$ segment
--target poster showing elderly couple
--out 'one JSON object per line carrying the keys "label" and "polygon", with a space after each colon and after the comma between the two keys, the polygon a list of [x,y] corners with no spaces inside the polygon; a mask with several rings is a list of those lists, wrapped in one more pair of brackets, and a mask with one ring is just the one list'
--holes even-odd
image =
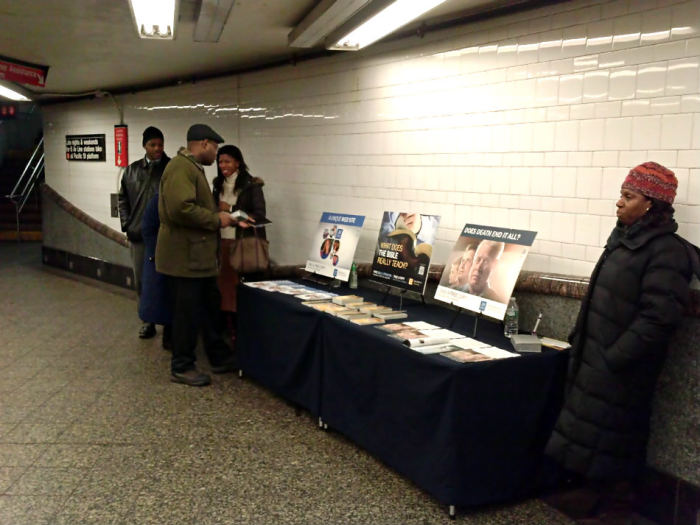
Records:
{"label": "poster showing elderly couple", "polygon": [[337,213],[323,212],[316,235],[313,238],[311,250],[305,269],[310,272],[344,281],[348,281],[354,255],[364,221],[364,216],[358,215],[349,215]]}
{"label": "poster showing elderly couple", "polygon": [[442,275],[434,298],[471,311],[477,312],[502,321],[518,276],[530,247],[534,241],[537,232],[466,224],[451,253]]}
{"label": "poster showing elderly couple", "polygon": [[416,213],[394,212],[385,211],[383,217],[376,249],[372,264],[372,280],[395,287],[417,292],[423,294],[426,285],[432,250],[441,216]]}

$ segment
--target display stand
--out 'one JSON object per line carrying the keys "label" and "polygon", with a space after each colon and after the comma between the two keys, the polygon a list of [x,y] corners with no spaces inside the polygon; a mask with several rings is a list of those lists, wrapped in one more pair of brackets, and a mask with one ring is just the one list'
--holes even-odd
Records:
{"label": "display stand", "polygon": [[[392,288],[396,288],[399,292],[398,297],[399,295],[399,310],[403,310],[403,300],[405,293],[409,291],[405,289],[389,286],[391,285],[384,285],[386,289],[382,298],[381,304],[384,305],[386,304],[386,300],[388,297]],[[424,294],[420,294],[421,304],[425,306],[426,305],[425,298]]]}
{"label": "display stand", "polygon": [[341,282],[337,279],[316,274],[310,272],[306,272],[301,278],[303,280],[309,281],[328,289],[337,288],[341,287]]}
{"label": "display stand", "polygon": [[[476,338],[479,319],[483,318],[483,310],[478,312],[473,313],[474,318],[474,323],[471,337]],[[455,314],[448,325],[448,328],[451,329],[459,316],[465,311],[462,307],[457,307]],[[451,302],[452,306],[455,305]]]}

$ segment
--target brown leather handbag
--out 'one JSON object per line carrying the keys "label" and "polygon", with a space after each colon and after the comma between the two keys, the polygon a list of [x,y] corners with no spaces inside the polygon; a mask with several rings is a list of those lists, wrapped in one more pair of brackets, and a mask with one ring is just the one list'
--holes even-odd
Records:
{"label": "brown leather handbag", "polygon": [[229,261],[233,269],[240,273],[252,273],[266,271],[269,266],[269,242],[265,239],[259,237],[255,228],[253,228],[254,236],[244,237],[233,241],[230,248]]}

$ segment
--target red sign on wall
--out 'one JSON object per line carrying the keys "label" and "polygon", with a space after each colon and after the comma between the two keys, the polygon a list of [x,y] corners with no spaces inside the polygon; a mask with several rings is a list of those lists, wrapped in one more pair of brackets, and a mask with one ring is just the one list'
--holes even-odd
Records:
{"label": "red sign on wall", "polygon": [[18,83],[40,87],[44,87],[48,70],[47,66],[36,65],[20,61],[16,61],[0,56],[0,79]]}
{"label": "red sign on wall", "polygon": [[115,165],[118,167],[127,167],[129,163],[128,160],[128,125],[115,125],[114,128],[115,154]]}

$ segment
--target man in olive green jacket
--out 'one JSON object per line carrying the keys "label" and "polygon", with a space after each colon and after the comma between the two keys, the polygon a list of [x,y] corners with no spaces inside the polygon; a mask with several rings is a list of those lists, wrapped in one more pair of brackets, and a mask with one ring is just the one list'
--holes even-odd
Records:
{"label": "man in olive green jacket", "polygon": [[167,166],[161,178],[158,207],[160,224],[156,249],[156,270],[169,276],[173,305],[173,352],[171,364],[171,380],[193,386],[203,386],[210,383],[210,377],[195,368],[195,350],[199,331],[201,330],[205,349],[214,373],[224,373],[234,370],[232,351],[223,338],[220,322],[220,294],[217,287],[218,259],[217,253],[219,228],[233,224],[230,214],[218,211],[202,166],[215,162],[218,145],[224,141],[213,129],[203,124],[195,124],[189,128],[187,135],[187,148],[182,147]]}

